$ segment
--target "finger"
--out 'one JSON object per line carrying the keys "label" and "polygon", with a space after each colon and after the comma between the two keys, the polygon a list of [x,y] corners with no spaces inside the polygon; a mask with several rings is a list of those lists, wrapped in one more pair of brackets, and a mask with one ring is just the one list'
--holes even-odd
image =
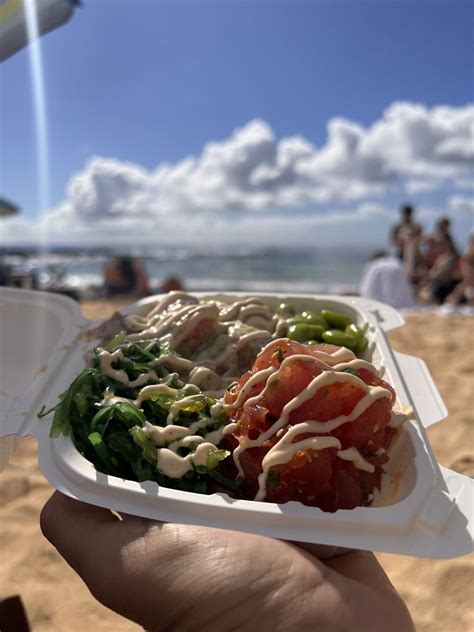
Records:
{"label": "finger", "polygon": [[326,565],[336,572],[345,577],[364,584],[374,589],[380,590],[389,587],[394,588],[385,572],[373,553],[368,551],[353,551],[324,561]]}
{"label": "finger", "polygon": [[393,587],[387,575],[373,554],[367,551],[354,551],[348,550],[344,554],[333,555],[337,551],[342,551],[337,547],[330,547],[317,545],[309,543],[292,543],[297,547],[309,553],[315,557],[318,562],[321,562],[334,571],[346,578],[354,580],[364,584],[372,588],[379,588]]}
{"label": "finger", "polygon": [[387,604],[396,604],[399,618],[398,623],[395,627],[386,620],[373,629],[392,629],[403,630],[407,632],[416,632],[408,609],[373,553],[366,551],[354,551],[326,561],[325,563],[337,573],[341,576],[354,581],[358,584],[363,584],[384,598]]}
{"label": "finger", "polygon": [[340,555],[343,553],[351,551],[351,549],[345,549],[340,547],[329,545],[323,545],[306,542],[300,542],[292,541],[291,544],[299,549],[302,549],[310,554],[316,558],[316,559],[325,561],[331,558],[336,555]]}
{"label": "finger", "polygon": [[363,583],[379,585],[381,581],[386,583],[390,583],[388,578],[374,554],[369,551],[352,551],[325,561],[328,566],[338,573],[345,576],[362,582],[364,577],[367,581]]}

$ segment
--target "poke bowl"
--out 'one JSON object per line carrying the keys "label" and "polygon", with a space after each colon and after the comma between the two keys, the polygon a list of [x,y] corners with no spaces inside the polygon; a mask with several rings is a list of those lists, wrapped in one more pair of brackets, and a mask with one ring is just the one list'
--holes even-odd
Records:
{"label": "poke bowl", "polygon": [[155,519],[237,530],[318,545],[321,556],[349,547],[430,557],[454,557],[472,550],[472,480],[438,465],[430,447],[425,428],[446,418],[447,411],[423,361],[392,350],[385,332],[404,323],[401,315],[388,306],[357,297],[223,293],[174,293],[149,297],[125,308],[111,319],[95,322],[85,320],[74,302],[61,296],[5,288],[1,290],[2,336],[12,348],[32,346],[24,327],[19,331],[15,315],[21,307],[44,323],[43,348],[35,359],[36,369],[25,385],[20,364],[10,357],[10,373],[16,376],[15,385],[4,395],[1,436],[37,436],[40,468],[54,487],[75,498],[115,510]]}

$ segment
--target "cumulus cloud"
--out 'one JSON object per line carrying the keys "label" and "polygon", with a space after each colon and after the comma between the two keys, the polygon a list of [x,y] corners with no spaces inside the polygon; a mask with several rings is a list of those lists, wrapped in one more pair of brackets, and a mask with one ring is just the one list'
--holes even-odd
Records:
{"label": "cumulus cloud", "polygon": [[82,172],[73,177],[68,187],[67,200],[80,217],[90,220],[140,214],[164,215],[170,213],[188,214],[196,212],[263,211],[281,208],[289,209],[305,205],[351,202],[382,194],[395,187],[402,187],[408,192],[432,191],[448,180],[467,178],[474,159],[474,106],[429,108],[411,103],[394,103],[384,112],[382,118],[367,128],[346,119],[336,118],[329,120],[326,143],[318,148],[300,135],[278,139],[268,124],[260,120],[253,120],[226,139],[206,144],[200,156],[187,158],[173,165],[160,165],[153,171],[147,171],[140,166],[105,158],[93,158]]}
{"label": "cumulus cloud", "polygon": [[474,196],[469,196],[455,195],[449,198],[448,207],[450,212],[456,215],[474,215]]}
{"label": "cumulus cloud", "polygon": [[455,183],[455,188],[460,189],[474,189],[474,166],[470,178],[460,178],[455,180],[454,185]]}
{"label": "cumulus cloud", "polygon": [[[388,193],[420,193],[448,186],[455,190],[469,182],[474,164],[474,105],[429,108],[418,104],[399,102],[389,106],[371,126],[366,127],[344,118],[333,118],[328,122],[326,141],[319,148],[306,138],[297,135],[278,139],[268,123],[257,119],[236,130],[227,138],[206,144],[200,155],[186,158],[174,164],[160,164],[153,170],[112,158],[94,157],[69,182],[65,201],[35,227],[40,233],[52,235],[66,231],[73,237],[98,239],[98,235],[125,239],[140,235],[141,240],[158,236],[163,242],[170,234],[193,237],[204,231],[210,232],[248,229],[268,231],[271,222],[280,227],[298,224],[300,210],[305,209],[301,219],[313,225],[334,224],[343,219],[358,222],[389,215],[386,208],[372,201]],[[466,199],[455,195],[449,203],[451,212],[465,213]],[[11,220],[6,230],[10,236],[19,220]],[[24,235],[29,231],[23,224]],[[284,211],[289,217],[279,216]]]}
{"label": "cumulus cloud", "polygon": [[324,213],[301,212],[269,214],[258,212],[228,215],[211,212],[187,215],[137,216],[126,215],[114,218],[112,223],[108,217],[98,217],[92,222],[82,221],[67,202],[40,220],[15,217],[6,219],[0,226],[0,238],[4,243],[27,244],[33,243],[72,245],[84,243],[90,246],[107,244],[144,244],[148,245],[207,244],[284,244],[310,243],[314,245],[327,245],[327,238],[340,242],[358,240],[362,242],[369,241],[370,229],[374,221],[382,219],[388,220],[391,215],[391,209],[377,203],[365,202],[352,207],[333,207],[325,209]]}
{"label": "cumulus cloud", "polygon": [[149,174],[139,166],[129,163],[123,163],[117,160],[96,158],[90,161],[83,172],[74,176],[67,187],[67,197],[76,213],[84,219],[91,219],[103,217],[114,217],[126,215],[136,206],[136,202],[150,189],[151,180]]}

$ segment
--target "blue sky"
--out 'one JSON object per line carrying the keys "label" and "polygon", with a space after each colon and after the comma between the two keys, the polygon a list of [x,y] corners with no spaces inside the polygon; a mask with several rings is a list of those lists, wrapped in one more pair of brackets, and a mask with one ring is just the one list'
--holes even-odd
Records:
{"label": "blue sky", "polygon": [[[291,174],[291,192],[278,185],[278,195],[268,195],[270,184],[266,180],[257,199],[238,191],[218,209],[218,187],[204,191],[199,178],[216,179],[227,191],[234,186],[235,164],[243,150],[253,169],[262,166],[254,154],[248,159],[248,147],[263,142],[263,166],[275,162],[280,139],[300,137],[316,151],[328,145],[327,124],[336,117],[367,130],[384,118],[384,112],[398,102],[425,108],[425,115],[396,110],[392,117],[404,119],[404,132],[392,142],[409,138],[411,127],[423,143],[424,127],[430,126],[431,142],[437,142],[440,124],[446,134],[442,113],[434,114],[434,107],[449,106],[454,117],[452,142],[468,142],[465,106],[473,102],[474,71],[473,48],[474,3],[457,1],[347,2],[231,2],[116,0],[86,0],[70,22],[41,38],[47,98],[51,204],[59,214],[62,231],[93,221],[101,228],[113,220],[119,240],[121,225],[129,235],[132,224],[137,225],[140,199],[150,216],[155,212],[149,199],[160,194],[174,199],[157,223],[169,230],[169,216],[172,212],[178,228],[190,224],[184,215],[191,211],[195,225],[206,224],[209,205],[222,233],[241,221],[277,239],[277,233],[264,227],[277,225],[283,215],[294,214],[303,227],[305,219],[332,212],[334,220],[315,223],[331,239],[338,237],[345,213],[363,214],[364,233],[382,239],[400,201],[410,198],[421,208],[428,225],[440,210],[453,212],[461,235],[472,222],[472,192],[466,159],[456,172],[461,155],[466,158],[466,146],[446,163],[408,173],[405,163],[393,178],[410,180],[409,188],[399,188],[387,179],[377,187],[377,176],[363,177],[365,188],[361,185],[359,171],[351,194],[339,194],[345,179],[334,180],[340,169],[331,156],[340,150],[335,146],[326,162],[312,155]],[[27,48],[0,65],[1,111],[1,193],[21,205],[26,223],[2,222],[5,239],[13,241],[19,230],[32,231],[39,211],[35,135]],[[195,168],[184,181],[173,172],[163,187],[163,173],[149,177],[166,162],[179,173],[186,168],[186,156],[203,157],[206,144],[213,141],[223,144],[216,157],[228,166]],[[257,119],[262,127],[253,127],[228,146],[233,133]],[[321,192],[321,171],[331,180],[330,192]],[[305,179],[303,192],[292,185],[296,177]],[[276,149],[268,150],[270,128]],[[110,160],[91,163],[94,156]],[[113,213],[103,207],[117,203]],[[170,189],[170,177],[179,191]],[[334,169],[327,175],[328,159]],[[311,193],[306,181],[311,173]],[[189,197],[181,200],[183,187]]]}

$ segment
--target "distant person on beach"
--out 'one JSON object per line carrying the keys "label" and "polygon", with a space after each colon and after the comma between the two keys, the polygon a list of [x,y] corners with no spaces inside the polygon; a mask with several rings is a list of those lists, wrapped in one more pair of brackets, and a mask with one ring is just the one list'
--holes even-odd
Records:
{"label": "distant person on beach", "polygon": [[160,287],[160,293],[167,293],[173,291],[184,291],[184,286],[178,277],[170,276],[165,279]]}
{"label": "distant person on beach", "polygon": [[373,255],[363,274],[360,287],[360,295],[366,298],[377,300],[390,305],[396,308],[410,308],[416,306],[417,302],[403,262],[398,257],[392,256],[384,251],[380,251]]}
{"label": "distant person on beach", "polygon": [[41,525],[43,533],[86,584],[96,599],[106,606],[151,632],[180,631],[230,631],[251,632],[257,629],[278,631],[315,630],[363,630],[367,632],[415,632],[408,610],[373,554],[366,551],[353,551],[322,561],[312,554],[312,546],[247,533],[175,523],[163,523],[126,514],[120,519],[109,510],[79,502],[56,491],[42,510]]}
{"label": "distant person on beach", "polygon": [[458,250],[456,246],[453,238],[450,232],[450,226],[451,222],[448,217],[443,216],[436,223],[434,232],[425,239],[424,255],[427,266],[431,268],[439,257],[450,251],[458,254]]}
{"label": "distant person on beach", "polygon": [[434,233],[426,241],[427,245],[425,253],[425,259],[429,269],[419,294],[422,301],[429,304],[442,304],[453,291],[461,280],[460,256],[449,229],[450,225],[450,219],[442,216],[437,222]]}
{"label": "distant person on beach", "polygon": [[2,258],[0,256],[0,286],[4,286],[8,285],[11,271],[11,269],[9,265],[3,262]]}
{"label": "distant person on beach", "polygon": [[416,224],[410,236],[406,240],[403,249],[403,259],[408,277],[409,281],[416,287],[420,285],[426,277],[428,271],[428,267],[426,263],[423,250],[424,242],[424,238],[421,225]]}
{"label": "distant person on beach", "polygon": [[460,270],[462,278],[450,294],[446,297],[445,302],[454,305],[463,305],[474,306],[474,254],[463,256],[460,260]]}
{"label": "distant person on beach", "polygon": [[141,261],[129,256],[113,257],[104,270],[104,284],[106,293],[108,297],[127,294],[132,294],[139,297],[146,296],[149,292],[148,279]]}
{"label": "distant person on beach", "polygon": [[414,208],[410,205],[406,204],[401,207],[400,212],[400,222],[394,225],[391,231],[390,239],[391,243],[395,250],[397,255],[401,259],[403,259],[405,246],[421,228],[418,224],[413,221]]}
{"label": "distant person on beach", "polygon": [[450,294],[446,297],[445,302],[454,305],[463,305],[474,306],[474,229],[470,232],[468,244],[463,254],[459,260],[459,266],[461,279]]}

